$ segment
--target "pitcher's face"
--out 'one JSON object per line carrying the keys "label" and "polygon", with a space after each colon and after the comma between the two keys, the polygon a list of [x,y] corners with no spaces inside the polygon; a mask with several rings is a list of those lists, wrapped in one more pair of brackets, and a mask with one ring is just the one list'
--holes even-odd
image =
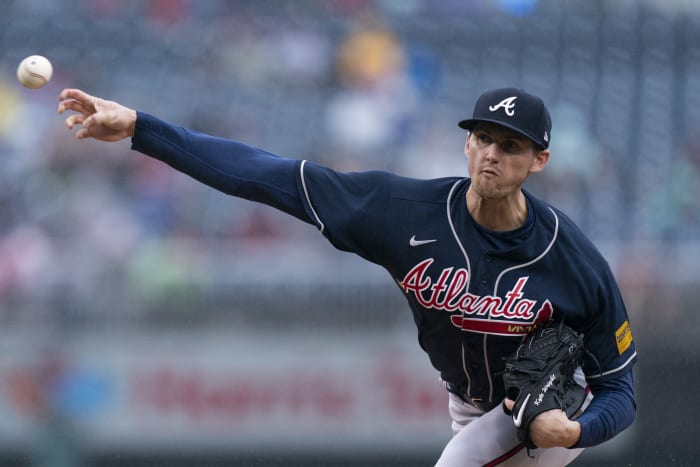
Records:
{"label": "pitcher's face", "polygon": [[465,153],[468,158],[468,168],[472,183],[472,187],[481,198],[490,199],[503,198],[518,192],[527,178],[532,173],[541,171],[547,163],[549,155],[549,150],[541,150],[528,138],[514,131],[500,125],[483,122],[477,125],[467,138],[465,146]]}

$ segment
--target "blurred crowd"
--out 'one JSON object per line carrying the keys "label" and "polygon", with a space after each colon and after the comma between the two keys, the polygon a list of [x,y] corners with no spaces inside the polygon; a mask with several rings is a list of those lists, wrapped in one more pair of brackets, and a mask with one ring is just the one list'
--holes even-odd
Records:
{"label": "blurred crowd", "polygon": [[[153,160],[130,152],[128,140],[112,145],[74,140],[55,111],[60,88],[76,87],[197,130],[243,141],[288,157],[308,159],[342,170],[384,169],[419,178],[466,174],[464,135],[455,123],[469,114],[477,96],[487,88],[513,85],[541,95],[553,111],[552,158],[546,171],[532,178],[528,188],[567,212],[601,248],[630,286],[652,280],[679,282],[697,279],[700,272],[687,252],[695,252],[700,226],[700,10],[690,2],[515,0],[302,0],[288,1],[160,0],[138,1],[84,0],[5,0],[0,5],[0,302],[6,320],[22,310],[74,313],[136,313],[152,302],[222,286],[254,283],[311,285],[333,280],[327,272],[331,266],[342,281],[373,281],[360,262],[343,262],[313,228],[266,207],[228,197],[203,186]],[[14,69],[24,55],[45,54],[55,65],[54,79],[41,91],[25,90],[15,80]],[[685,259],[676,272],[668,267],[671,260]]]}

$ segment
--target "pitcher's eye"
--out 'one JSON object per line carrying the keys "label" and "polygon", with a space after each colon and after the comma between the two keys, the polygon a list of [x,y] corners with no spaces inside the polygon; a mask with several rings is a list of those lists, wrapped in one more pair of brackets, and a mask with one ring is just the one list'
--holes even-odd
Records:
{"label": "pitcher's eye", "polygon": [[518,142],[514,140],[505,140],[500,144],[501,150],[507,153],[513,154],[521,152],[525,149],[523,145]]}
{"label": "pitcher's eye", "polygon": [[478,133],[476,136],[478,141],[483,144],[486,145],[492,143],[493,141],[491,137],[485,133]]}

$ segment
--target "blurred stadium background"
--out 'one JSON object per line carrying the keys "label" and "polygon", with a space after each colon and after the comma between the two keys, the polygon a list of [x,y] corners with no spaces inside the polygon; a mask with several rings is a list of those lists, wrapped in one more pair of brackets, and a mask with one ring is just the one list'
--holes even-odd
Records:
{"label": "blurred stadium background", "polygon": [[[628,305],[640,357],[635,377],[640,405],[636,425],[615,440],[586,452],[575,466],[698,466],[697,390],[700,361],[697,305],[700,280],[700,5],[696,0],[249,0],[0,0],[0,465],[15,466],[342,466],[423,466],[432,464],[450,435],[445,393],[416,344],[414,324],[400,294],[384,271],[331,248],[314,229],[268,208],[224,196],[129,150],[129,143],[76,142],[55,111],[59,90],[75,86],[204,132],[239,139],[289,157],[310,159],[344,170],[379,168],[419,177],[466,174],[462,132],[456,125],[484,89],[505,85],[521,86],[546,98],[554,117],[552,159],[547,171],[532,179],[528,187],[568,212],[601,248],[615,270]],[[47,55],[56,67],[52,82],[37,92],[22,88],[15,79],[16,64],[30,54]]]}

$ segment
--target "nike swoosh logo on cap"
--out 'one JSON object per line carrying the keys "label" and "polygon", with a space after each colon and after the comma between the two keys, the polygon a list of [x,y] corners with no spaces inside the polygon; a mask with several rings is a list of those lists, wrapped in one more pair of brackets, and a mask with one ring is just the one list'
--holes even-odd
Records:
{"label": "nike swoosh logo on cap", "polygon": [[409,241],[410,246],[414,247],[435,242],[438,240],[434,239],[422,240],[417,240],[414,234]]}
{"label": "nike swoosh logo on cap", "polygon": [[513,416],[513,421],[516,428],[518,428],[521,426],[524,413],[527,404],[531,395],[532,394],[528,394],[520,408],[517,414]]}

